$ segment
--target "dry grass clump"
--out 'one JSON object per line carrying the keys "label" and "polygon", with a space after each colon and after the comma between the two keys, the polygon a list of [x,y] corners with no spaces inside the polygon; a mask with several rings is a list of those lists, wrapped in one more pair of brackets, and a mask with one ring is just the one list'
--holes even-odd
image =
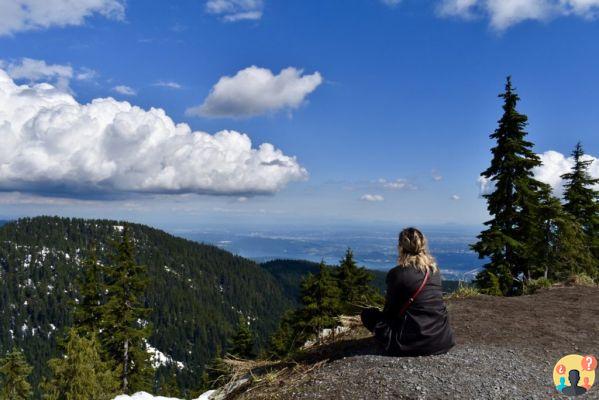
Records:
{"label": "dry grass clump", "polygon": [[593,279],[593,278],[588,275],[584,273],[579,273],[581,274],[573,274],[566,280],[565,284],[568,286],[582,286],[593,287],[597,286],[597,285]]}
{"label": "dry grass clump", "polygon": [[459,287],[453,292],[446,296],[445,295],[445,299],[451,300],[456,299],[464,299],[478,296],[481,294],[478,289],[471,285],[465,285],[462,283],[460,283]]}

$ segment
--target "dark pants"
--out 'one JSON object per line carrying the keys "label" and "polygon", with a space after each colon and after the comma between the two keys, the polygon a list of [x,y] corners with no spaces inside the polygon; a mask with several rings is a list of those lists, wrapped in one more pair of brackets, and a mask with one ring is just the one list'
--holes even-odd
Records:
{"label": "dark pants", "polygon": [[379,310],[375,308],[369,308],[363,310],[361,314],[361,319],[363,324],[370,332],[374,332],[376,325],[380,322],[384,320],[384,314]]}

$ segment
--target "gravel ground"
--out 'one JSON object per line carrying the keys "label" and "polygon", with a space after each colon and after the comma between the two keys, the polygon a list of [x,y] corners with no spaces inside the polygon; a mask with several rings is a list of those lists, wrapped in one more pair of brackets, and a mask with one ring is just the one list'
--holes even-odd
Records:
{"label": "gravel ground", "polygon": [[[486,296],[450,301],[447,306],[458,343],[448,354],[430,357],[400,358],[383,356],[365,329],[355,329],[350,339],[338,341],[316,352],[312,361],[329,360],[324,365],[306,374],[289,375],[238,395],[237,399],[377,399],[567,399],[553,390],[552,367],[563,356],[570,354],[599,354],[599,288],[567,287],[547,290],[535,295],[510,298]],[[576,398],[585,399],[599,399],[599,375],[589,393]]]}
{"label": "gravel ground", "polygon": [[[552,366],[548,361],[540,365],[510,349],[497,348],[485,346],[461,346],[453,349],[450,353],[440,356],[416,358],[396,358],[377,355],[356,356],[337,360],[326,365],[313,374],[307,381],[295,387],[280,393],[280,398],[301,399],[479,399],[538,399],[559,398],[552,386]],[[591,391],[586,398],[599,398],[599,391],[593,396]]]}

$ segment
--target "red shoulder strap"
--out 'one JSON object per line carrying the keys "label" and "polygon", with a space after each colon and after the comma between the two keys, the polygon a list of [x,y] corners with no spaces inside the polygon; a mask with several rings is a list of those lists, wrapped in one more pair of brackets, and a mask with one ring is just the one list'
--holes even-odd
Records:
{"label": "red shoulder strap", "polygon": [[428,281],[430,276],[429,269],[427,268],[424,279],[423,280],[420,286],[412,295],[404,305],[401,309],[399,314],[400,316],[404,314],[414,301],[423,289]]}

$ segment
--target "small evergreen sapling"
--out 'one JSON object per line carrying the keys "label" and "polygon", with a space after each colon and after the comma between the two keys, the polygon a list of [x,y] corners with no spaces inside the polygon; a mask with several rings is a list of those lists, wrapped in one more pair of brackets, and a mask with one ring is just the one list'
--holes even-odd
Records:
{"label": "small evergreen sapling", "polygon": [[333,277],[331,272],[322,261],[320,265],[319,272],[315,275],[309,274],[303,281],[301,285],[301,301],[303,306],[298,312],[298,319],[297,323],[300,330],[311,335],[316,335],[320,342],[320,335],[323,329],[334,328],[338,325],[339,319],[342,309],[340,299],[341,291],[338,287],[336,281]]}
{"label": "small evergreen sapling", "polygon": [[245,317],[241,316],[240,315],[238,323],[237,331],[231,340],[229,353],[236,357],[244,359],[250,359],[255,357],[254,348],[254,336]]}
{"label": "small evergreen sapling", "polygon": [[5,357],[0,360],[0,400],[27,400],[31,398],[32,392],[32,388],[27,379],[32,371],[32,367],[28,365],[22,352],[15,348]]}
{"label": "small evergreen sapling", "polygon": [[64,356],[52,359],[48,363],[53,375],[44,385],[44,400],[110,400],[118,393],[119,385],[117,374],[111,370],[110,365],[101,360],[99,342],[93,334],[88,338],[79,336],[75,329],[71,329],[68,334],[64,348]]}
{"label": "small evergreen sapling", "polygon": [[337,280],[340,291],[340,298],[342,313],[347,314],[355,314],[359,312],[361,306],[370,306],[374,304],[378,304],[382,302],[382,297],[370,283],[373,279],[372,274],[362,267],[358,267],[354,259],[352,250],[348,248],[334,276]]}

